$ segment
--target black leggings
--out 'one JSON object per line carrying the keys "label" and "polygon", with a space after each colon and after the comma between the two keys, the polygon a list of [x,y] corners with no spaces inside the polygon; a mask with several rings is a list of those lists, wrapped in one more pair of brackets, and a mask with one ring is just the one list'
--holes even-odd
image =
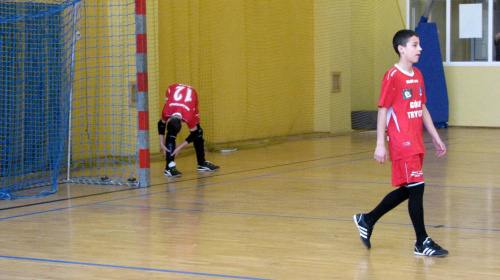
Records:
{"label": "black leggings", "polygon": [[[203,132],[202,128],[201,128],[200,124],[197,124],[198,136],[194,139],[193,144],[196,152],[197,160],[198,165],[203,165],[205,161],[204,143]],[[171,132],[167,132],[165,143],[166,146],[170,152],[166,152],[166,168],[168,168],[169,163],[175,161],[175,157],[170,154],[175,150],[176,146],[176,142],[177,134],[172,134]]]}
{"label": "black leggings", "polygon": [[423,196],[425,188],[425,184],[423,183],[416,186],[410,187],[400,187],[386,195],[375,209],[365,215],[365,220],[368,224],[373,226],[382,216],[403,202],[408,199],[408,211],[413,224],[417,240],[421,244],[427,236],[424,221]]}

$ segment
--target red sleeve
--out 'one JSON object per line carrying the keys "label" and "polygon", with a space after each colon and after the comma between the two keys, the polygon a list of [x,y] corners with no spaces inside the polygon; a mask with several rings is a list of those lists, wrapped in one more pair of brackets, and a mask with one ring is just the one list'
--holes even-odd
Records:
{"label": "red sleeve", "polygon": [[392,79],[391,73],[393,73],[393,71],[388,71],[385,75],[382,84],[381,92],[378,106],[381,107],[389,108],[393,105],[394,90],[393,77]]}
{"label": "red sleeve", "polygon": [[165,104],[162,111],[162,119],[165,123],[168,120],[167,113],[168,106],[167,105],[172,93],[172,90],[174,85],[170,85],[167,90],[165,94]]}
{"label": "red sleeve", "polygon": [[168,120],[167,113],[167,105],[166,102],[162,111],[162,115],[161,117],[164,122],[166,122]]}
{"label": "red sleeve", "polygon": [[196,111],[198,111],[198,99],[197,92],[193,87],[192,89],[193,104]]}
{"label": "red sleeve", "polygon": [[170,85],[167,90],[165,95],[166,97],[166,102],[170,97],[171,95],[175,85]]}

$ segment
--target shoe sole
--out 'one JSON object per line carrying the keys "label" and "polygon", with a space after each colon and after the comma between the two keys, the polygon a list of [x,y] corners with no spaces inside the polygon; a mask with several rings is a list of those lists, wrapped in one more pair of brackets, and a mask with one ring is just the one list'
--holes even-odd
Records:
{"label": "shoe sole", "polygon": [[164,175],[164,176],[169,177],[180,177],[182,174],[177,175],[165,174]]}
{"label": "shoe sole", "polygon": [[219,170],[220,169],[213,169],[215,170],[207,169],[199,169],[196,171],[201,172],[211,172]]}
{"label": "shoe sole", "polygon": [[435,258],[444,257],[448,255],[448,252],[447,254],[435,255],[427,255],[422,253],[416,252],[413,253],[417,256],[431,257]]}

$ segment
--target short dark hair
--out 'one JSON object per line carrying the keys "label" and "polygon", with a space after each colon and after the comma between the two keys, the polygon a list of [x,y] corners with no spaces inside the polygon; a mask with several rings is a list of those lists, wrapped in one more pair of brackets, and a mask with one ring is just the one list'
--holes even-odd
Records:
{"label": "short dark hair", "polygon": [[414,32],[416,31],[405,29],[397,31],[393,38],[393,47],[397,54],[400,55],[398,48],[399,45],[405,46],[410,38],[414,36],[419,37],[418,33]]}
{"label": "short dark hair", "polygon": [[182,120],[176,117],[171,117],[167,124],[167,132],[172,135],[176,135],[180,132],[182,124]]}

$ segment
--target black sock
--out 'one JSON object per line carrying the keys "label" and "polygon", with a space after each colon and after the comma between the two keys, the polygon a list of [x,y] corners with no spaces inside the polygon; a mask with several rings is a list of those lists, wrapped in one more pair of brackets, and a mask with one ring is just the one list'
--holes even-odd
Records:
{"label": "black sock", "polygon": [[428,236],[426,232],[424,220],[423,197],[425,184],[423,182],[422,184],[408,188],[409,190],[409,194],[408,209],[409,213],[415,232],[417,240],[416,239],[417,244],[421,245],[425,240]]}
{"label": "black sock", "polygon": [[409,191],[407,187],[400,187],[395,190],[387,194],[381,202],[370,212],[366,214],[364,218],[367,223],[372,226],[385,214],[397,206],[404,201],[409,198]]}

